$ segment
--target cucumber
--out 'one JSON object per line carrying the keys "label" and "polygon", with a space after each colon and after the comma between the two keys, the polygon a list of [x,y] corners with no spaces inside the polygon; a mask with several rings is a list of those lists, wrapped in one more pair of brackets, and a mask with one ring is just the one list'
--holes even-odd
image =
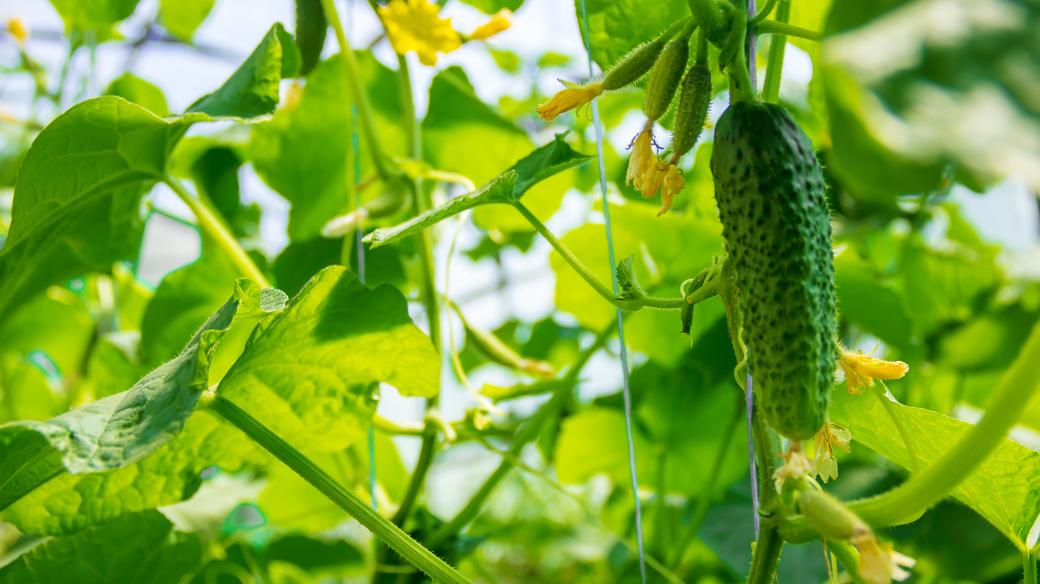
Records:
{"label": "cucumber", "polygon": [[836,364],[836,309],[831,228],[824,178],[810,142],[791,117],[778,105],[740,100],[729,107],[717,123],[711,162],[717,203],[743,324],[756,399],[770,426],[793,441],[812,438],[824,423]]}

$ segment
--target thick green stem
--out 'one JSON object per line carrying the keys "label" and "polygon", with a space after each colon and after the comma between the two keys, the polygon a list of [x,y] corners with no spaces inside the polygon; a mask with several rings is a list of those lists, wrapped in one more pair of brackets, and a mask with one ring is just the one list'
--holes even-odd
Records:
{"label": "thick green stem", "polygon": [[361,82],[358,65],[333,0],[320,0],[326,17],[333,29],[339,45],[346,72],[346,78],[358,110],[358,116],[365,139],[367,149],[371,154],[372,161],[380,177],[385,180],[391,176],[390,170],[381,149],[381,143],[373,123],[367,94]]}
{"label": "thick green stem", "polygon": [[837,558],[848,574],[854,584],[865,584],[864,580],[860,577],[858,569],[859,555],[852,545],[845,541],[833,540],[827,540],[827,546]]}
{"label": "thick green stem", "polygon": [[[774,103],[778,102],[784,55],[787,42],[787,36],[780,34],[774,34],[770,40],[770,45],[764,83],[762,93],[762,99],[767,102]],[[776,17],[779,22],[786,23],[790,13],[790,0],[780,0],[776,13]]]}
{"label": "thick green stem", "polygon": [[251,439],[285,464],[334,503],[352,516],[406,560],[438,582],[457,584],[469,584],[468,580],[446,563],[392,523],[381,516],[355,494],[338,483],[307,457],[232,402],[218,396],[209,403],[210,408],[244,433]]}
{"label": "thick green stem", "polygon": [[783,541],[774,527],[768,525],[761,532],[755,545],[753,558],[747,582],[749,584],[773,584],[777,565],[782,551]]}
{"label": "thick green stem", "polygon": [[199,227],[214,243],[218,245],[234,264],[241,274],[253,280],[262,287],[269,287],[270,283],[266,276],[244,250],[219,216],[200,198],[193,195],[177,180],[168,176],[162,179],[189,208],[195,216]]}
{"label": "thick green stem", "polygon": [[[979,422],[968,430],[955,445],[931,465],[915,473],[903,484],[883,494],[850,503],[848,507],[870,525],[880,527],[906,523],[915,519],[928,509],[949,495],[951,491],[981,465],[999,445],[1021,416],[1040,385],[1040,323],[1034,328],[1019,355],[1001,380],[985,413]],[[815,536],[802,517],[795,517],[781,527],[785,539],[792,541],[805,541]]]}
{"label": "thick green stem", "polygon": [[758,24],[755,30],[756,34],[774,34],[791,36],[808,40],[817,41],[822,40],[822,35],[819,31],[814,31],[782,22],[771,20],[765,20]]}
{"label": "thick green stem", "polygon": [[688,7],[693,15],[695,22],[703,28],[713,31],[722,24],[722,14],[720,8],[715,0],[687,0]]}

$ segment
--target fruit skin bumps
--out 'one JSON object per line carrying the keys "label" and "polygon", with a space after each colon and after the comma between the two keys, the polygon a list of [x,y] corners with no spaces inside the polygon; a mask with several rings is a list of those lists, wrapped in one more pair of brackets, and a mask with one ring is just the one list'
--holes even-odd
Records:
{"label": "fruit skin bumps", "polygon": [[836,307],[830,217],[822,171],[807,137],[781,106],[753,101],[737,101],[728,108],[717,124],[711,164],[723,232],[740,308],[757,402],[772,428],[792,440],[810,439],[824,423],[836,365],[835,320]]}

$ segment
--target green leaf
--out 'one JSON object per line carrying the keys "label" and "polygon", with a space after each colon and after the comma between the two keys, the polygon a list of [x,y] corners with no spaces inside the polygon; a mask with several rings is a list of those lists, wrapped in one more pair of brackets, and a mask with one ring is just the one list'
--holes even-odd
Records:
{"label": "green leaf", "polygon": [[259,176],[292,204],[289,223],[290,239],[303,240],[317,237],[326,221],[350,209],[352,203],[347,196],[347,181],[351,173],[349,154],[351,147],[351,94],[346,81],[342,59],[335,57],[319,64],[311,73],[299,97],[278,110],[272,120],[254,126],[247,153]]}
{"label": "green leaf", "polygon": [[139,350],[142,363],[151,366],[158,365],[176,354],[183,342],[216,310],[225,302],[229,290],[233,289],[238,273],[226,254],[204,239],[202,253],[196,261],[165,275],[145,311],[141,327],[141,340]]}
{"label": "green leaf", "polygon": [[94,320],[86,303],[73,293],[62,289],[54,289],[50,293],[36,297],[0,324],[0,354],[16,355],[19,359],[28,360],[35,354],[42,353],[54,366],[57,374],[68,379],[75,377],[88,352],[95,327]]}
{"label": "green leaf", "polygon": [[482,205],[501,204],[510,204],[519,200],[535,184],[562,171],[584,163],[589,157],[574,150],[565,142],[563,134],[558,134],[552,142],[535,150],[517,162],[510,168],[476,191],[457,197],[437,208],[396,226],[378,229],[366,236],[365,241],[371,243],[373,248],[381,246],[415,233],[462,212]]}
{"label": "green leaf", "polygon": [[308,75],[320,60],[328,29],[328,23],[320,0],[295,0],[295,40],[301,56],[301,64],[299,73],[302,77]]}
{"label": "green leaf", "polygon": [[[954,496],[984,517],[1021,549],[1025,550],[1029,532],[1040,510],[1040,454],[1006,438],[982,465],[953,491]],[[883,406],[875,396],[869,394],[851,395],[837,388],[833,393],[829,413],[833,421],[850,429],[854,440],[903,467],[912,470],[912,460],[897,428]],[[969,430],[970,424],[927,410],[894,403],[891,407],[913,441],[913,447],[922,463],[927,465],[941,456]]]}
{"label": "green leaf", "polygon": [[273,112],[279,101],[279,87],[281,79],[294,76],[299,69],[300,56],[290,34],[277,22],[270,29],[259,44],[244,62],[220,88],[196,101],[186,111],[204,113],[214,117],[250,118]]}
{"label": "green leaf", "polygon": [[182,41],[190,42],[195,32],[213,8],[216,0],[160,0],[158,20],[168,32]]}
{"label": "green leaf", "polygon": [[[684,0],[661,0],[649,4],[643,0],[586,0],[589,42],[593,58],[602,70],[606,70],[632,48],[639,44],[650,40],[673,24],[689,16],[689,8]],[[585,31],[582,25],[580,1],[576,0],[575,6],[580,34],[585,38]]]}
{"label": "green leaf", "polygon": [[855,255],[853,251],[846,249],[836,255],[835,260],[837,293],[842,317],[885,342],[905,350],[913,348],[916,338],[913,323],[914,319],[908,309],[904,294],[896,282],[884,277],[865,261]]}
{"label": "green leaf", "polygon": [[115,260],[134,258],[140,243],[142,224],[139,215],[139,199],[165,172],[167,157],[175,144],[198,117],[191,116],[167,121],[119,97],[108,96],[89,100],[74,106],[50,123],[37,137],[25,158],[16,184],[11,227],[0,255],[0,278],[5,284],[0,291],[0,315],[9,311],[52,283],[93,270],[107,271]]}
{"label": "green leaf", "polygon": [[239,405],[284,439],[321,451],[341,450],[362,436],[375,407],[374,383],[384,382],[395,386],[402,395],[429,397],[436,394],[439,384],[439,359],[429,338],[410,321],[405,300],[397,290],[385,285],[369,290],[341,266],[332,266],[316,274],[282,313],[259,326],[247,343],[245,350],[220,384],[219,394]]}
{"label": "green leaf", "polygon": [[71,536],[45,540],[0,570],[0,584],[25,584],[31,582],[60,582],[68,584],[95,584],[101,582],[133,582],[137,584],[161,584],[183,581],[194,573],[202,562],[203,545],[198,536],[175,532],[170,521],[157,511],[148,511],[143,513],[128,515]]}
{"label": "green leaf", "polygon": [[93,33],[98,41],[105,40],[112,37],[114,25],[130,16],[135,10],[139,0],[51,0],[51,4],[59,14],[65,24],[66,32],[87,33]]}
{"label": "green leaf", "polygon": [[44,422],[24,422],[0,426],[0,434],[11,449],[21,453],[0,463],[0,509],[6,507],[55,474],[65,471],[75,474],[90,473],[126,467],[143,458],[168,442],[181,431],[207,384],[206,369],[212,349],[223,331],[229,327],[236,315],[249,316],[271,308],[255,284],[242,279],[234,296],[199,329],[179,355],[151,372],[126,391],[97,401]]}
{"label": "green leaf", "polygon": [[112,81],[102,94],[122,97],[128,101],[138,104],[159,116],[166,116],[170,113],[165,96],[159,87],[129,72],[125,73]]}

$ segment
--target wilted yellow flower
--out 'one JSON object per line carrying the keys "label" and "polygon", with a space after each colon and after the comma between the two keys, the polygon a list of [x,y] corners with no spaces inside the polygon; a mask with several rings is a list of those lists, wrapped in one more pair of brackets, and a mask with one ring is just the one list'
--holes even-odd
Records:
{"label": "wilted yellow flower", "polygon": [[461,38],[448,19],[439,17],[439,6],[429,0],[392,0],[387,4],[378,8],[378,12],[394,49],[397,53],[403,55],[410,51],[416,52],[421,62],[425,65],[431,66],[436,64],[438,52],[447,53],[456,50],[461,46]]}
{"label": "wilted yellow flower", "polygon": [[677,165],[668,163],[664,172],[661,190],[662,204],[657,214],[658,217],[666,213],[671,207],[674,196],[684,189],[684,182],[682,174]]}
{"label": "wilted yellow flower", "polygon": [[601,94],[603,90],[601,82],[593,82],[585,84],[576,84],[561,80],[566,88],[556,93],[549,101],[537,106],[536,111],[543,121],[550,121],[561,114],[586,104]]}
{"label": "wilted yellow flower", "polygon": [[848,429],[830,422],[826,422],[816,435],[815,441],[814,466],[817,475],[825,482],[838,476],[837,462],[833,451],[835,447],[847,453],[850,452],[851,433]]}
{"label": "wilted yellow flower", "polygon": [[512,11],[508,9],[501,9],[496,13],[485,23],[477,27],[468,37],[473,40],[485,40],[493,36],[510,28],[511,24]]}
{"label": "wilted yellow flower", "polygon": [[786,480],[799,479],[811,474],[813,466],[798,444],[793,442],[791,447],[784,454],[784,463],[775,471],[773,476],[777,490],[780,490],[783,484]]}
{"label": "wilted yellow flower", "polygon": [[7,29],[19,46],[24,46],[29,37],[29,30],[24,21],[17,17],[10,17],[7,21]]}
{"label": "wilted yellow flower", "polygon": [[639,189],[642,178],[648,172],[652,172],[657,161],[653,148],[653,142],[652,127],[648,124],[634,139],[631,147],[632,153],[630,157],[626,174],[626,184],[632,185]]}
{"label": "wilted yellow flower", "polygon": [[860,553],[858,568],[859,576],[869,584],[890,584],[892,580],[901,581],[906,580],[911,574],[902,568],[912,568],[916,561],[909,557],[894,551],[891,545],[878,541],[872,531],[866,531],[853,536],[852,541]]}
{"label": "wilted yellow flower", "polygon": [[861,353],[842,352],[839,363],[845,375],[847,386],[847,392],[855,394],[860,393],[861,389],[873,386],[874,379],[890,380],[903,378],[909,370],[909,365],[901,361],[888,361],[869,356]]}

